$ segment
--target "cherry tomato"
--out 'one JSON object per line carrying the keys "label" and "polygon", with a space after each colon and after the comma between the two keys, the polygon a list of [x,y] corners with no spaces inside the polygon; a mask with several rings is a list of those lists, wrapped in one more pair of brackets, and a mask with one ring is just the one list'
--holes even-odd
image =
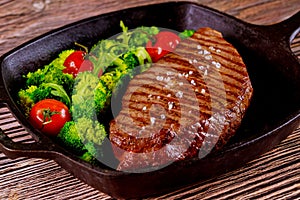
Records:
{"label": "cherry tomato", "polygon": [[85,59],[86,52],[82,51],[75,51],[68,56],[64,62],[65,69],[63,71],[64,73],[68,73],[73,75],[73,77],[76,77],[79,72],[86,71],[92,71],[93,69],[93,65],[91,61]]}
{"label": "cherry tomato", "polygon": [[83,62],[81,64],[80,69],[79,67],[78,74],[79,72],[88,71],[93,71],[93,65],[91,61],[89,60],[83,60]]}
{"label": "cherry tomato", "polygon": [[66,122],[71,120],[71,116],[68,107],[63,103],[57,100],[53,99],[44,99],[35,104],[30,111],[29,120],[33,127],[50,136],[56,136],[60,131]]}
{"label": "cherry tomato", "polygon": [[168,53],[174,50],[179,43],[180,41],[180,37],[174,33],[169,31],[162,31],[155,35],[155,42],[153,46],[151,39],[146,45],[146,49],[149,54],[151,57],[153,62],[157,62],[157,61]]}

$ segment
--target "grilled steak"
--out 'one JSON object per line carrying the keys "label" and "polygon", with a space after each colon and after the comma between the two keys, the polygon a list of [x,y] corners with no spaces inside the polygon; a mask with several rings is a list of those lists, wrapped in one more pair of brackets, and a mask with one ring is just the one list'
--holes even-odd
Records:
{"label": "grilled steak", "polygon": [[120,160],[118,170],[132,171],[163,166],[175,161],[196,156],[203,157],[213,149],[219,150],[233,136],[240,124],[250,101],[253,91],[245,64],[237,51],[233,46],[223,39],[221,33],[209,28],[201,28],[190,38],[181,41],[174,52],[168,54],[152,65],[150,69],[136,76],[129,84],[126,92],[122,100],[122,109],[118,115],[110,124],[110,137],[116,157]]}

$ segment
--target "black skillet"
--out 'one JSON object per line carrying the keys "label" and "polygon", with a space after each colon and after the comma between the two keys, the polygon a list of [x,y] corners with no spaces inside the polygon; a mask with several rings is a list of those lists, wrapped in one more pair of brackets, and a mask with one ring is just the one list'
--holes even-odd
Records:
{"label": "black skillet", "polygon": [[[0,105],[9,107],[12,112],[27,129],[37,142],[32,144],[13,143],[2,131],[0,135],[0,150],[13,159],[20,156],[52,159],[75,176],[90,185],[116,198],[138,198],[156,195],[211,177],[242,166],[246,163],[272,148],[285,138],[299,125],[300,119],[300,63],[290,49],[290,42],[299,31],[300,19],[300,12],[280,23],[268,26],[260,26],[249,24],[235,18],[203,6],[187,2],[173,2],[128,9],[98,16],[80,21],[50,32],[24,44],[9,52],[1,57],[0,100]],[[116,171],[104,166],[93,166],[80,160],[74,155],[60,146],[53,140],[33,129],[27,121],[17,105],[16,93],[23,83],[22,75],[35,70],[52,60],[64,49],[73,48],[76,41],[89,47],[101,38],[106,38],[120,32],[119,23],[121,19],[130,29],[141,25],[148,26],[154,25],[179,31],[186,29],[196,29],[207,26],[222,32],[226,40],[232,43],[239,51],[247,66],[254,89],[253,99],[241,127],[229,143],[221,151],[212,153],[203,159],[194,159],[177,162],[159,170],[145,173],[127,173]]]}

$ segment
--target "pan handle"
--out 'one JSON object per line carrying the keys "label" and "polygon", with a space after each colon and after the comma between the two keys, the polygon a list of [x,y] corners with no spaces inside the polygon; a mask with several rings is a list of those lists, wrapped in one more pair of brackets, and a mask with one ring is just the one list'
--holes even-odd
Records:
{"label": "pan handle", "polygon": [[[293,40],[297,35],[300,31],[300,10],[298,12],[286,19],[278,23],[270,25],[255,25],[250,27],[256,32],[262,36],[258,39],[256,34],[253,34],[254,37],[246,41],[245,46],[250,49],[254,52],[259,56],[264,55],[266,50],[270,50],[268,56],[263,58],[273,62],[275,66],[272,66],[278,74],[278,77],[282,78],[288,84],[284,87],[291,88],[297,88],[300,83],[300,65],[298,57],[294,53],[291,48],[291,44]],[[293,94],[293,98],[295,98],[295,103],[300,97],[298,92],[297,94]]]}
{"label": "pan handle", "polygon": [[[40,158],[49,158],[54,152],[54,145],[41,136],[34,134],[35,138],[34,138],[36,142],[32,143],[25,143],[15,142],[10,139],[4,132],[0,127],[0,151],[2,152],[7,156],[11,158],[23,157]],[[12,105],[11,107],[11,101],[5,87],[3,77],[1,72],[0,74],[0,108],[2,107],[6,107],[13,113],[17,112]]]}
{"label": "pan handle", "polygon": [[38,158],[44,158],[49,159],[53,158],[53,155],[58,153],[54,150],[56,149],[55,145],[48,141],[42,139],[33,143],[25,143],[13,142],[4,132],[0,127],[0,151],[10,158],[14,159],[15,158],[21,157]]}
{"label": "pan handle", "polygon": [[[23,157],[40,158],[51,158],[53,155],[58,153],[58,147],[48,138],[42,135],[36,134],[31,134],[34,138],[35,142],[33,143],[25,143],[15,142],[5,134],[5,133],[0,127],[0,152],[3,152],[7,156],[11,158]],[[5,84],[4,78],[2,73],[0,73],[0,108],[4,107],[8,108],[11,113],[15,115],[18,112],[16,106],[11,106],[12,102],[6,89]],[[22,125],[26,126],[23,121],[21,123]],[[31,130],[27,130],[30,132]]]}
{"label": "pan handle", "polygon": [[300,11],[298,11],[298,12],[287,19],[283,21],[276,24],[267,26],[267,29],[266,29],[272,37],[277,37],[277,40],[280,41],[285,41],[289,46],[292,41],[300,31]]}

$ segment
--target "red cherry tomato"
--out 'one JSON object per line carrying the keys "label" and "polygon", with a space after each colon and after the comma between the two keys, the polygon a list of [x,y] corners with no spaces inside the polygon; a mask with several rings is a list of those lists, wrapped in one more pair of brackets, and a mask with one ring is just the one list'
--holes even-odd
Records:
{"label": "red cherry tomato", "polygon": [[60,131],[66,122],[71,120],[71,116],[68,107],[63,103],[57,100],[51,99],[44,99],[35,104],[30,111],[29,120],[33,127],[50,136],[56,136]]}
{"label": "red cherry tomato", "polygon": [[149,54],[151,57],[153,62],[157,62],[157,61],[168,53],[174,51],[176,47],[179,43],[180,41],[180,37],[174,33],[169,31],[162,31],[155,35],[155,44],[153,45],[151,39],[146,45],[146,49]]}
{"label": "red cherry tomato", "polygon": [[79,72],[88,71],[93,71],[93,65],[91,61],[89,60],[83,60],[83,62],[81,64],[80,69],[79,67],[78,74]]}
{"label": "red cherry tomato", "polygon": [[93,65],[91,61],[83,59],[85,58],[86,52],[82,51],[75,51],[68,56],[64,62],[65,69],[63,71],[64,73],[68,73],[73,75],[73,77],[76,77],[79,72],[86,71],[92,71],[93,69]]}

